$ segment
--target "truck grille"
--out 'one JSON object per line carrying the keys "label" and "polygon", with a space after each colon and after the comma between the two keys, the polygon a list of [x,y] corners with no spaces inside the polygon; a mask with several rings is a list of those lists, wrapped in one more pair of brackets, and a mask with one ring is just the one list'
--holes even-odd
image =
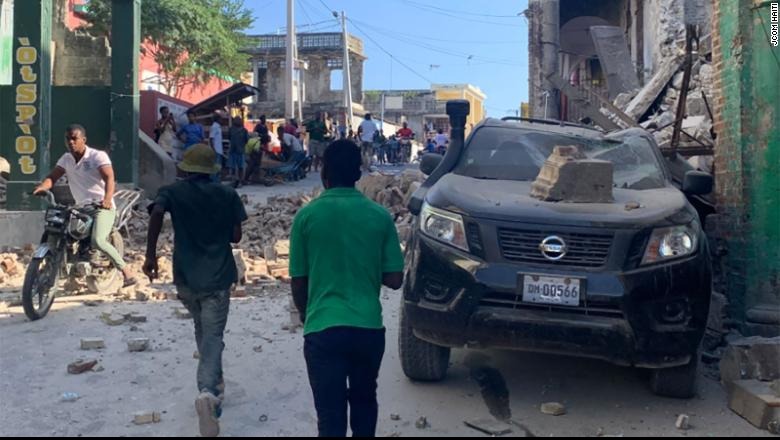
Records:
{"label": "truck grille", "polygon": [[[504,258],[510,261],[528,263],[563,266],[592,267],[600,267],[606,265],[614,235],[608,234],[558,233],[526,230],[499,228],[498,233],[499,244]],[[556,261],[548,260],[541,252],[539,247],[543,240],[551,235],[555,235],[562,238],[568,246],[568,251],[562,259]]]}
{"label": "truck grille", "polygon": [[582,303],[580,307],[573,307],[527,303],[523,302],[521,294],[490,292],[485,294],[480,302],[480,306],[518,310],[537,310],[591,316],[598,316],[619,318],[624,316],[622,311],[619,305],[611,304],[590,302],[586,299],[581,299]]}

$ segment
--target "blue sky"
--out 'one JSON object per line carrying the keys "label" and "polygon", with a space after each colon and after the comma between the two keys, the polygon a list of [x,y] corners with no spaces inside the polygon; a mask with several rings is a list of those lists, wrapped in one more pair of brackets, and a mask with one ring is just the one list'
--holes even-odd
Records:
{"label": "blue sky", "polygon": [[[339,31],[340,27],[327,9],[345,10],[349,19],[348,31],[362,39],[368,59],[364,67],[364,89],[427,89],[431,83],[470,83],[481,88],[487,95],[486,105],[489,116],[500,117],[514,112],[528,96],[527,41],[528,23],[525,17],[516,15],[527,8],[527,0],[295,0],[297,32],[317,31],[322,32]],[[256,19],[252,34],[283,32],[286,25],[286,0],[245,0],[245,5],[254,12]]]}

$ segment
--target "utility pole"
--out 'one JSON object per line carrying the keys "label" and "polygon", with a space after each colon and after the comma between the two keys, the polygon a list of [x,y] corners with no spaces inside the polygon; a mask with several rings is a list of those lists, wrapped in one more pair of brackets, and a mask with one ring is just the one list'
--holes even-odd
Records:
{"label": "utility pole", "polygon": [[297,41],[295,29],[294,12],[294,0],[287,0],[287,30],[286,53],[286,62],[285,66],[286,78],[285,118],[295,118],[295,107],[294,102],[295,96],[294,89],[296,54],[296,45]]}
{"label": "utility pole", "polygon": [[346,14],[342,10],[341,15],[343,38],[343,73],[345,101],[347,122],[347,130],[352,127],[353,120],[352,95],[349,51],[348,40],[348,36],[346,24]]}

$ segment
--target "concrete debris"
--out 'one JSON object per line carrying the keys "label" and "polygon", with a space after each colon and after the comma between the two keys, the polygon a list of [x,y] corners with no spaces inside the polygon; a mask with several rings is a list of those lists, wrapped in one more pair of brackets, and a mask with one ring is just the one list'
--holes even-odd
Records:
{"label": "concrete debris", "polygon": [[103,304],[104,302],[104,300],[88,300],[83,302],[84,306],[89,307],[98,307],[98,306]]}
{"label": "concrete debris", "polygon": [[67,372],[72,375],[78,375],[86,372],[91,370],[98,364],[98,360],[79,360],[68,365]]}
{"label": "concrete debris", "polygon": [[80,346],[82,350],[99,350],[105,348],[105,341],[101,338],[83,338],[80,342]]}
{"label": "concrete debris", "polygon": [[608,161],[584,159],[582,154],[575,146],[556,146],[551,155],[546,161],[532,186],[531,196],[544,201],[559,201],[573,203],[611,203],[613,199],[612,191],[613,181],[613,164]]}
{"label": "concrete debris", "polygon": [[133,313],[129,314],[124,315],[124,316],[127,321],[127,322],[134,323],[143,323],[147,322],[147,317],[144,315],[140,315]]}
{"label": "concrete debris", "polygon": [[133,423],[137,425],[141,425],[157,423],[161,422],[161,414],[157,412],[145,411],[147,412],[139,412],[133,415]]}
{"label": "concrete debris", "polygon": [[401,416],[397,414],[391,414],[390,419],[393,421],[399,421],[401,420]]}
{"label": "concrete debris", "polygon": [[746,379],[755,379],[761,381],[771,381],[780,379],[780,341],[780,337],[771,338],[755,337],[750,337],[732,341],[726,350],[720,363],[721,379],[724,384]]}
{"label": "concrete debris", "polygon": [[770,383],[753,380],[739,380],[728,384],[729,404],[729,408],[758,428],[770,431],[777,434],[780,427],[780,396],[777,396],[771,388]]}
{"label": "concrete debris", "polygon": [[675,425],[678,430],[689,430],[690,428],[690,422],[689,424],[690,419],[688,415],[682,414],[680,414],[677,419]]}
{"label": "concrete debris", "polygon": [[16,275],[19,271],[19,267],[16,255],[12,254],[6,254],[0,263],[0,267],[5,274],[11,276]]}
{"label": "concrete debris", "polygon": [[194,353],[193,351],[193,359],[197,359],[196,360],[200,359],[200,355],[199,351],[195,351]]}
{"label": "concrete debris", "polygon": [[422,430],[426,429],[430,427],[430,425],[426,417],[420,417],[415,423],[416,428],[420,430]]}
{"label": "concrete debris", "polygon": [[126,316],[106,312],[106,313],[101,314],[101,320],[106,324],[110,326],[118,326],[124,324],[126,320]]}
{"label": "concrete debris", "polygon": [[243,250],[237,249],[233,249],[233,254],[238,274],[238,281],[240,285],[246,284],[247,280],[247,265]]}
{"label": "concrete debris", "polygon": [[652,78],[631,101],[625,108],[625,112],[631,117],[638,121],[642,117],[661,94],[672,78],[680,69],[683,63],[683,56],[677,56],[667,59]]}
{"label": "concrete debris", "polygon": [[128,341],[127,343],[129,352],[143,352],[148,350],[150,345],[150,340],[147,338],[136,338]]}
{"label": "concrete debris", "polygon": [[566,408],[563,404],[555,402],[550,402],[548,403],[543,403],[541,406],[541,412],[547,415],[558,416],[565,415],[567,412]]}
{"label": "concrete debris", "polygon": [[509,424],[493,419],[478,419],[480,420],[464,421],[465,425],[478,431],[493,437],[504,436],[513,432]]}

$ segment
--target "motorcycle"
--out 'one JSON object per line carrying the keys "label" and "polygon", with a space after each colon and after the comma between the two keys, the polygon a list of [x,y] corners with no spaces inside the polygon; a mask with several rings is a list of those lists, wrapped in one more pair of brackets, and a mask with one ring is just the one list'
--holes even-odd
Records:
{"label": "motorcycle", "polygon": [[412,158],[412,138],[401,138],[399,142],[400,144],[400,159],[401,163],[410,163]]}
{"label": "motorcycle", "polygon": [[[32,321],[44,318],[51,308],[57,294],[68,280],[84,279],[90,292],[97,293],[108,291],[121,285],[123,278],[121,271],[115,268],[107,257],[97,250],[92,248],[91,239],[95,214],[101,208],[94,204],[82,206],[69,206],[58,204],[53,193],[48,191],[43,194],[47,202],[44,232],[40,243],[34,253],[26,271],[22,292],[22,301],[25,314]],[[108,241],[116,248],[120,255],[124,256],[124,240],[119,231],[123,228],[127,229],[127,225],[132,213],[132,208],[140,198],[140,191],[118,191],[115,196],[117,207],[117,217]]]}

